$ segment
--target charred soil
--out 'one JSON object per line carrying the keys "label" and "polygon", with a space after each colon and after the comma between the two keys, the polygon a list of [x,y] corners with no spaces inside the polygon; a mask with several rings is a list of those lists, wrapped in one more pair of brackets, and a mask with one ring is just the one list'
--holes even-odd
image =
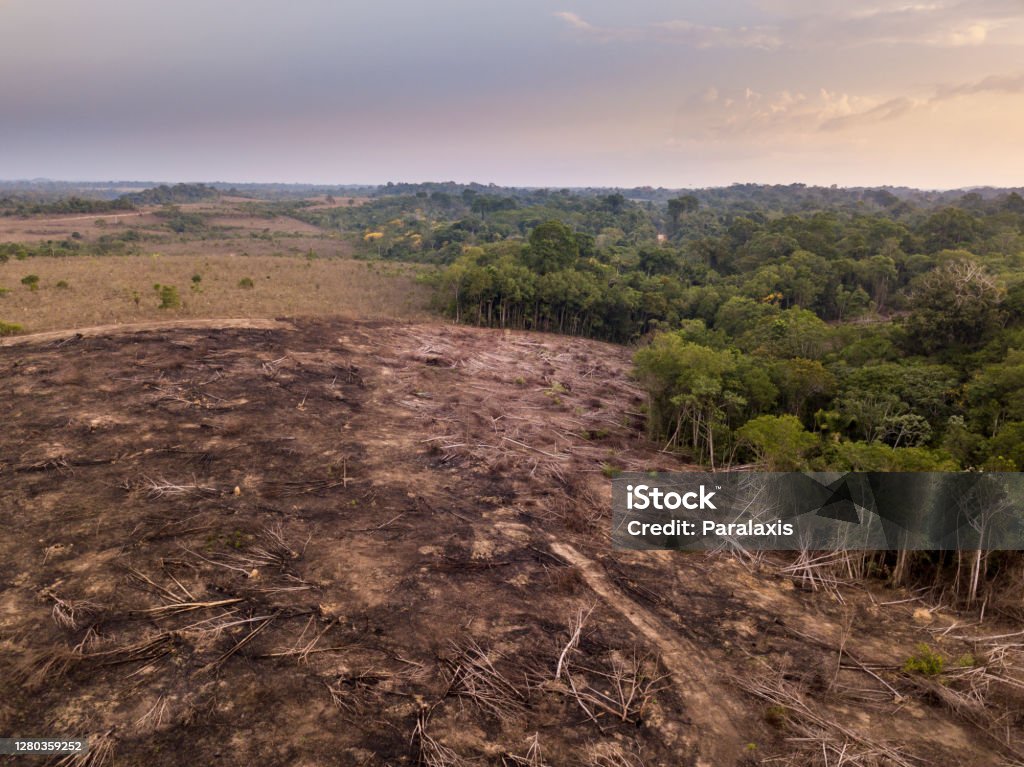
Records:
{"label": "charred soil", "polygon": [[[619,470],[686,470],[642,436],[642,395],[629,379],[630,351],[621,347],[558,337],[435,325],[302,320],[250,327],[160,327],[42,337],[0,347],[0,525],[0,733],[21,736],[86,736],[109,749],[109,764],[180,765],[462,764],[753,765],[772,755],[798,760],[811,731],[862,755],[878,750],[877,764],[994,764],[1014,758],[1021,722],[1008,720],[1004,742],[899,671],[917,642],[929,641],[951,657],[975,647],[940,609],[915,622],[913,596],[864,587],[806,588],[772,564],[719,556],[614,552],[608,546],[610,475]],[[765,690],[795,694],[797,701],[773,699]],[[816,726],[808,711],[842,727]]]}

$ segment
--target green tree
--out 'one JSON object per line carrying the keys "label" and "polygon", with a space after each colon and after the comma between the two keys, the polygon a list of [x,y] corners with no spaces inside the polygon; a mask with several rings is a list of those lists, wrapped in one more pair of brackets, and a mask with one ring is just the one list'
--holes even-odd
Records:
{"label": "green tree", "polygon": [[528,250],[525,255],[526,265],[540,274],[545,274],[574,266],[579,256],[579,244],[573,230],[559,221],[551,220],[536,226],[530,233]]}
{"label": "green tree", "polygon": [[985,447],[990,461],[996,459],[1012,463],[1015,471],[1024,471],[1024,421],[1012,421],[1003,424],[998,433],[988,441]]}
{"label": "green tree", "polygon": [[908,349],[929,354],[948,349],[976,348],[991,336],[1004,319],[999,307],[1004,292],[992,275],[976,260],[956,259],[923,276],[916,282],[910,301],[910,314],[907,321]]}
{"label": "green tree", "polygon": [[737,436],[752,448],[759,464],[772,471],[795,471],[804,468],[806,455],[818,444],[815,436],[807,432],[798,418],[792,415],[762,415],[747,422],[737,432]]}
{"label": "green tree", "polygon": [[995,436],[1006,421],[1024,421],[1024,350],[1011,350],[1002,362],[988,365],[976,372],[966,386],[966,397],[972,418],[982,431],[990,436]]}
{"label": "green tree", "polygon": [[771,379],[778,389],[785,407],[792,414],[804,419],[813,411],[825,406],[835,393],[837,386],[836,378],[820,361],[801,358],[776,361],[771,367]]}

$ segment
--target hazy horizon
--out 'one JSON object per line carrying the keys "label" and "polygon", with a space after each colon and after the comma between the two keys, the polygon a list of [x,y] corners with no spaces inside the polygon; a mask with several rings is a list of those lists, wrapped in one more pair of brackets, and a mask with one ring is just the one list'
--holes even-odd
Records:
{"label": "hazy horizon", "polygon": [[626,6],[605,2],[530,0],[499,6],[444,0],[428,5],[392,0],[368,7],[319,0],[157,4],[153,0],[37,3],[3,0],[0,9],[0,90],[5,96],[0,128],[0,175],[13,179],[248,179],[234,183],[365,184],[449,180],[523,187],[719,187],[745,183],[912,187],[927,190],[1019,186],[1024,178],[1024,8],[1014,0],[875,0],[871,5],[787,0],[744,0],[725,6],[702,1],[646,0]]}
{"label": "hazy horizon", "polygon": [[954,187],[916,187],[907,185],[883,183],[875,184],[813,184],[800,181],[761,182],[739,181],[726,184],[684,187],[673,187],[648,184],[636,184],[628,186],[605,184],[570,185],[564,184],[503,184],[475,179],[465,180],[446,178],[421,179],[417,180],[395,179],[373,182],[330,181],[326,182],[296,181],[256,181],[241,179],[138,179],[64,178],[37,177],[33,178],[0,178],[0,185],[49,183],[75,185],[93,185],[108,186],[125,185],[147,187],[163,185],[198,184],[225,186],[273,185],[302,187],[337,188],[385,187],[389,184],[454,184],[460,186],[474,185],[502,189],[542,189],[551,190],[616,189],[623,190],[648,188],[683,191],[694,191],[726,189],[732,186],[752,185],[759,186],[784,186],[801,185],[811,188],[866,189],[904,189],[926,193],[941,193],[978,190],[1015,190],[1024,188],[1024,182],[1012,185],[979,184]]}

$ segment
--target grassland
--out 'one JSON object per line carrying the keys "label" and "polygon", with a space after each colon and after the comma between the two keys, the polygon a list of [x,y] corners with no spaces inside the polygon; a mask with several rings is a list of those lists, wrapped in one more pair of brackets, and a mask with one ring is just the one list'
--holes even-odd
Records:
{"label": "grassland", "polygon": [[[20,325],[25,333],[100,325],[194,318],[224,318],[328,315],[368,319],[424,319],[427,315],[430,291],[416,281],[424,267],[391,263],[380,264],[350,259],[350,243],[340,236],[285,216],[265,216],[254,213],[251,201],[225,200],[214,204],[181,206],[178,210],[190,230],[177,233],[170,228],[167,212],[154,208],[133,213],[106,216],[12,217],[0,218],[0,242],[22,242],[52,254],[0,262],[0,321]],[[162,308],[156,285],[174,286],[181,305]],[[34,289],[21,281],[30,274],[40,278]],[[112,242],[118,246],[113,254],[95,255]],[[64,243],[72,242],[76,249],[69,255]]]}
{"label": "grassland", "polygon": [[[0,300],[0,318],[21,325],[26,333],[107,324],[176,319],[332,315],[378,319],[413,319],[426,317],[429,292],[416,282],[416,268],[340,259],[309,259],[292,256],[148,256],[80,256],[61,258],[33,258],[0,264],[0,286],[10,289]],[[180,299],[180,308],[161,308],[155,284],[176,286]],[[33,273],[40,278],[36,291],[20,283],[21,279]],[[247,278],[254,287],[239,286]],[[56,287],[63,281],[68,287]],[[198,274],[200,282],[191,281]]]}

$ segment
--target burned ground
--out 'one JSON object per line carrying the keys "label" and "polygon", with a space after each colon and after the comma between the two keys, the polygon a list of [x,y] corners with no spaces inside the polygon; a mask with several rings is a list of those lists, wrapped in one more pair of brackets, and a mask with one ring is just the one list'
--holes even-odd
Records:
{"label": "burned ground", "polygon": [[[0,484],[0,731],[20,736],[85,735],[109,747],[112,765],[462,764],[751,765],[779,755],[805,765],[823,748],[842,747],[866,764],[1009,764],[1018,756],[1021,731],[1012,665],[992,659],[1017,649],[978,638],[1012,632],[926,608],[914,594],[806,580],[808,571],[724,556],[612,552],[608,545],[609,476],[619,470],[685,469],[641,435],[643,397],[629,380],[630,353],[624,348],[567,338],[430,325],[297,320],[254,327],[178,328],[26,339],[0,348]],[[987,711],[1009,711],[996,730],[970,706],[963,679],[920,680],[901,667],[922,640],[952,659],[974,654],[962,673],[988,673]]]}

